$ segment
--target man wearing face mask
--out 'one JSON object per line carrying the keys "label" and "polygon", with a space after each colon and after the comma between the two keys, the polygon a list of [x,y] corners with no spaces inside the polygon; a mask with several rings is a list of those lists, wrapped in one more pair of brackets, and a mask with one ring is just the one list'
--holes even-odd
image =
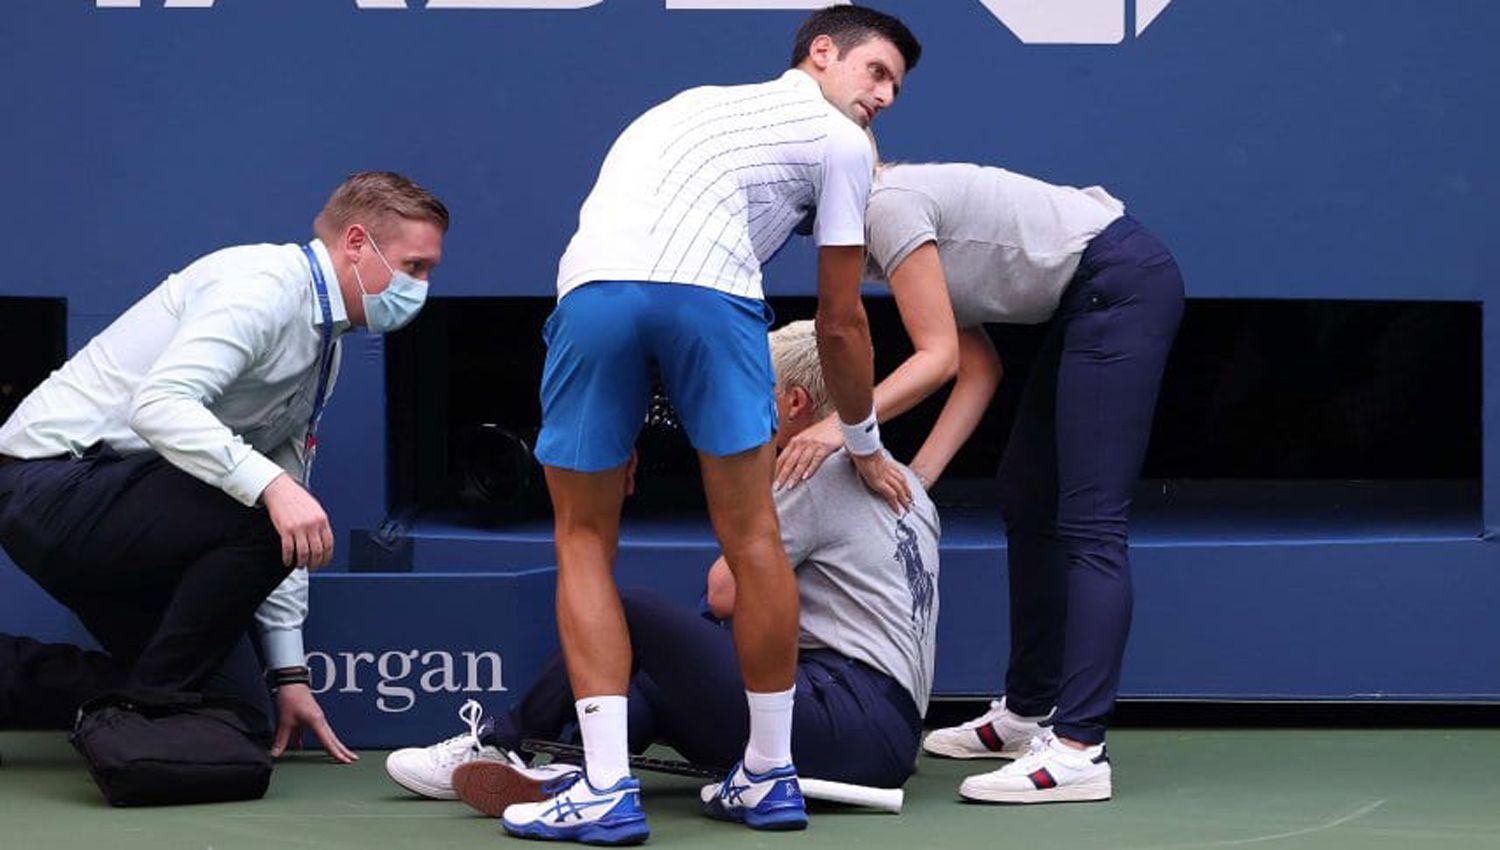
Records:
{"label": "man wearing face mask", "polygon": [[[215,251],[167,277],[30,394],[0,430],[0,545],[17,565],[82,620],[104,653],[0,634],[0,728],[70,728],[80,703],[113,688],[200,692],[238,698],[260,713],[264,738],[278,756],[300,727],[311,729],[334,759],[347,764],[358,757],[338,740],[310,691],[300,628],[307,612],[307,572],[330,562],[335,540],[324,510],[307,489],[322,411],[336,381],[343,334],[357,326],[382,334],[410,323],[425,301],[428,274],[439,261],[449,218],[445,205],[423,188],[394,172],[363,172],[344,180],[313,223],[316,238],[304,245],[247,245]],[[266,674],[249,638],[258,632]],[[268,687],[275,691],[275,741]]]}

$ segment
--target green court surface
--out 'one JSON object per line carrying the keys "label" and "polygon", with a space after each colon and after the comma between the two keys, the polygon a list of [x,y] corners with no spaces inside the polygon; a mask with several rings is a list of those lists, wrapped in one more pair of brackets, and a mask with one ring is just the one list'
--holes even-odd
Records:
{"label": "green court surface", "polygon": [[[706,820],[697,814],[695,781],[647,774],[645,798],[656,847],[964,848],[1126,849],[1216,848],[1500,848],[1500,729],[1292,730],[1122,730],[1111,733],[1116,799],[1103,803],[1010,808],[959,803],[955,792],[962,775],[994,762],[968,763],[925,759],[907,789],[906,811],[900,816],[818,807],[807,833],[763,834]],[[388,780],[382,769],[383,753],[365,752],[359,765],[341,768],[312,755],[298,755],[278,767],[268,798],[252,803],[117,811],[106,806],[63,736],[53,733],[0,733],[0,847],[4,850],[225,850],[279,848],[460,848],[529,847],[501,835],[496,823],[471,814],[462,804],[413,800]]]}

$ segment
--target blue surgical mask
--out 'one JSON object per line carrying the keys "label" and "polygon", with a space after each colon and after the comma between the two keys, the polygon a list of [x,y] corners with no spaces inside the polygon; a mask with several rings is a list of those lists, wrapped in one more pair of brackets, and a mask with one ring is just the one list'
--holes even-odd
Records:
{"label": "blue surgical mask", "polygon": [[393,332],[409,324],[421,310],[426,300],[428,284],[391,267],[371,236],[370,243],[376,254],[392,273],[390,284],[380,294],[372,295],[366,291],[356,265],[354,269],[357,282],[361,291],[367,329],[372,333],[381,334]]}

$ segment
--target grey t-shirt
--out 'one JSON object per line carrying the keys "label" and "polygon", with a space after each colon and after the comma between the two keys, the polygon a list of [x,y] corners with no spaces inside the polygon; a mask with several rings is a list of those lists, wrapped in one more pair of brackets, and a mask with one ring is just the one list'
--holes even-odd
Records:
{"label": "grey t-shirt", "polygon": [[1124,213],[1124,205],[1100,187],[1077,188],[1054,185],[997,168],[966,164],[901,164],[880,167],[869,201],[866,220],[871,279],[882,281],[921,245],[935,241],[959,328],[990,322],[1032,324],[1051,318],[1091,239]]}
{"label": "grey t-shirt", "polygon": [[829,457],[811,479],[775,495],[785,549],[797,572],[801,606],[799,647],[811,649],[829,649],[865,663],[887,674],[907,689],[919,711],[925,716],[932,686],[938,594],[940,524],[936,509],[913,473],[903,467],[914,497],[914,505],[904,516],[897,516],[887,504],[866,488],[847,454],[841,451]]}

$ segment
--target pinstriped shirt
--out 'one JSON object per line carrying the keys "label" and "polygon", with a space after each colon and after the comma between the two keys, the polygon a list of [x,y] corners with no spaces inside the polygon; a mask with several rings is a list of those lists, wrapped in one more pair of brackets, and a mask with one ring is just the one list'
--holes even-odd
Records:
{"label": "pinstriped shirt", "polygon": [[605,280],[654,281],[704,286],[742,297],[763,298],[761,267],[800,224],[812,217],[812,231],[818,246],[864,245],[864,212],[872,181],[873,153],[864,131],[825,100],[815,79],[794,68],[775,80],[761,84],[690,89],[646,112],[626,129],[608,153],[596,184],[582,207],[579,226],[560,263],[558,297],[587,282]]}

